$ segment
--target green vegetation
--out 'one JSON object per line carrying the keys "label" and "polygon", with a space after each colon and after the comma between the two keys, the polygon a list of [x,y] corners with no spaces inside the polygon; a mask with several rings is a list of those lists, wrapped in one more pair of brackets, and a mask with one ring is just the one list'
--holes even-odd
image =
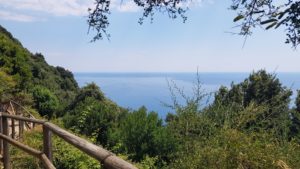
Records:
{"label": "green vegetation", "polygon": [[[57,137],[53,137],[52,142],[53,146],[54,164],[57,169],[87,169],[92,168],[96,169],[100,168],[99,162],[98,162],[85,154],[64,141]],[[31,169],[43,168],[43,165],[39,159],[35,158],[12,146],[11,150],[12,158],[13,158],[12,163],[12,168],[22,169],[26,168]],[[42,150],[42,132],[39,128],[38,130],[26,132],[23,138],[24,142],[23,143],[35,149]]]}
{"label": "green vegetation", "polygon": [[67,114],[63,118],[64,124],[66,128],[69,128],[78,133],[83,134],[92,138],[96,142],[103,145],[108,145],[108,138],[111,132],[110,129],[114,128],[118,123],[124,112],[124,110],[111,101],[105,98],[103,94],[98,87],[94,84],[88,84],[87,86],[83,87],[70,105],[66,110]]}
{"label": "green vegetation", "polygon": [[9,96],[12,92],[16,84],[13,78],[3,71],[0,70],[0,90],[1,102],[3,102],[5,98],[8,98],[12,96]]}
{"label": "green vegetation", "polygon": [[232,112],[238,113],[248,108],[249,106],[254,105],[264,107],[264,110],[257,114],[251,114],[245,119],[248,120],[253,119],[242,126],[244,130],[251,130],[255,131],[260,130],[268,130],[273,129],[277,137],[283,137],[288,138],[289,133],[286,131],[289,125],[290,118],[289,114],[290,114],[289,110],[290,96],[293,94],[290,90],[282,86],[276,76],[268,73],[263,70],[252,74],[246,79],[241,83],[236,85],[232,84],[230,91],[225,87],[221,87],[219,91],[216,94],[214,103],[210,106],[213,107],[218,106],[230,108]]}
{"label": "green vegetation", "polygon": [[54,112],[58,109],[58,105],[59,105],[57,97],[48,89],[44,87],[40,86],[37,86],[33,88],[33,99],[35,103],[35,107],[38,109],[41,116],[47,116],[50,118],[51,118]]}
{"label": "green vegetation", "polygon": [[295,102],[296,106],[296,110],[299,114],[300,112],[300,90],[298,90],[297,93],[296,101]]}
{"label": "green vegetation", "polygon": [[[0,81],[1,79],[0,95],[2,103],[4,103],[11,99],[13,99],[25,105],[32,105],[34,101],[34,107],[43,115],[53,116],[54,112],[56,116],[62,116],[65,109],[73,100],[78,91],[78,86],[71,72],[60,67],[49,66],[41,54],[33,54],[23,47],[19,41],[14,38],[10,33],[0,26]],[[53,99],[47,103],[44,101],[49,98]],[[43,96],[38,96],[39,94],[43,94]],[[60,104],[54,103],[58,101]],[[44,112],[46,108],[48,112]]]}
{"label": "green vegetation", "polygon": [[[290,107],[292,91],[282,85],[275,74],[270,74],[263,70],[251,73],[243,82],[226,87],[221,87],[215,94],[214,101],[206,106],[202,104],[208,95],[201,89],[201,85],[198,79],[193,96],[188,96],[179,88],[175,85],[170,87],[174,105],[168,105],[173,108],[174,112],[167,115],[166,120],[161,119],[156,112],[148,112],[145,107],[135,110],[126,110],[104,96],[98,86],[93,83],[79,89],[72,73],[60,67],[53,67],[48,65],[41,54],[32,54],[28,51],[2,27],[0,27],[0,91],[1,105],[6,105],[8,100],[12,99],[38,112],[41,116],[46,117],[70,130],[115,153],[119,156],[134,163],[140,168],[150,169],[157,168],[173,169],[216,168],[298,168],[300,164],[300,90],[295,101],[295,107]],[[54,136],[54,163],[59,168],[100,168],[99,164],[76,149]],[[11,148],[14,168],[41,168],[40,162],[18,150]],[[41,149],[41,131],[37,130],[26,133],[24,143],[34,148]],[[183,97],[185,104],[180,104],[178,96]]]}

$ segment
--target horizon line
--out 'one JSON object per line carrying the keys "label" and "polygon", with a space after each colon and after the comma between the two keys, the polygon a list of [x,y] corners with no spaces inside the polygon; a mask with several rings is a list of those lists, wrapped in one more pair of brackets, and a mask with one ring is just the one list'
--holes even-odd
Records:
{"label": "horizon line", "polygon": [[[251,71],[217,71],[193,71],[195,72],[189,71],[181,71],[183,72],[175,71],[156,71],[126,71],[122,72],[120,71],[116,72],[112,71],[71,71],[74,73],[99,73],[116,74],[123,74],[140,73],[146,73],[144,74],[150,73],[154,74],[159,73],[169,74],[174,73],[196,73],[194,74],[201,73],[248,73],[257,72],[253,70]],[[293,73],[297,74],[300,73],[300,71],[280,71],[276,72],[272,71],[266,71],[269,73],[276,73],[274,74],[283,73]]]}

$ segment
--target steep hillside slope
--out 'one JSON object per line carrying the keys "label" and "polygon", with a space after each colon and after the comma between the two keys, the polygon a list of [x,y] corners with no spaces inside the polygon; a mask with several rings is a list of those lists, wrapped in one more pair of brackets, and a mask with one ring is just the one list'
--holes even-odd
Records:
{"label": "steep hillside slope", "polygon": [[73,100],[79,89],[78,85],[71,72],[61,67],[54,67],[47,64],[43,55],[39,53],[35,54],[32,53],[22,46],[23,45],[4,28],[0,25],[0,80],[9,82],[0,86],[0,94],[1,102],[4,103],[8,100],[11,99],[17,100],[25,104],[33,101],[36,108],[39,110],[43,107],[50,105],[40,104],[44,101],[35,97],[43,95],[45,101],[48,98],[55,98],[52,100],[56,101],[53,111],[59,113]]}

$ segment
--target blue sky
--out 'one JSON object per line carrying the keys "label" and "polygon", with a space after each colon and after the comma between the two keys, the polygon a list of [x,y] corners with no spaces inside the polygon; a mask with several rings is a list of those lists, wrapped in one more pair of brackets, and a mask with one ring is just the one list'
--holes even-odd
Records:
{"label": "blue sky", "polygon": [[284,44],[285,36],[284,30],[266,31],[259,29],[255,30],[253,36],[249,37],[243,49],[244,38],[225,32],[235,32],[233,20],[235,13],[228,10],[231,0],[213,0],[193,1],[187,14],[188,18],[187,22],[183,24],[180,18],[174,20],[168,19],[167,15],[157,13],[152,24],[147,19],[143,25],[138,25],[138,20],[142,13],[131,1],[124,1],[122,6],[118,0],[112,0],[112,13],[109,18],[111,24],[108,30],[111,35],[111,41],[104,40],[90,43],[93,33],[87,34],[88,28],[86,23],[87,9],[93,1],[83,0],[0,0],[0,24],[5,27],[33,53],[42,52],[49,64],[62,66],[74,72],[194,72],[198,69],[202,72],[249,72],[253,70],[263,69],[280,72],[300,72],[300,57],[299,52],[292,49],[290,45]]}

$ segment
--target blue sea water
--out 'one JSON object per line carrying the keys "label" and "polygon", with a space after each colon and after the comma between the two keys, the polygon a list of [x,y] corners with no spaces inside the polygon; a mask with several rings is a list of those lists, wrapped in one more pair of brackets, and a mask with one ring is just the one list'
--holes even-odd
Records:
{"label": "blue sea water", "polygon": [[[89,83],[93,82],[100,86],[101,89],[106,96],[121,106],[132,109],[137,109],[142,106],[146,106],[149,111],[157,111],[161,117],[164,118],[168,112],[172,112],[173,110],[165,106],[164,103],[171,104],[172,102],[171,96],[168,84],[173,82],[188,95],[192,95],[193,87],[197,79],[197,73],[74,73],[75,78],[81,87]],[[199,77],[202,85],[202,89],[207,93],[212,93],[218,90],[221,85],[229,87],[232,82],[239,83],[249,76],[249,73],[199,73]],[[292,100],[294,100],[297,89],[300,89],[300,73],[277,73],[277,76],[283,85],[293,90]]]}

